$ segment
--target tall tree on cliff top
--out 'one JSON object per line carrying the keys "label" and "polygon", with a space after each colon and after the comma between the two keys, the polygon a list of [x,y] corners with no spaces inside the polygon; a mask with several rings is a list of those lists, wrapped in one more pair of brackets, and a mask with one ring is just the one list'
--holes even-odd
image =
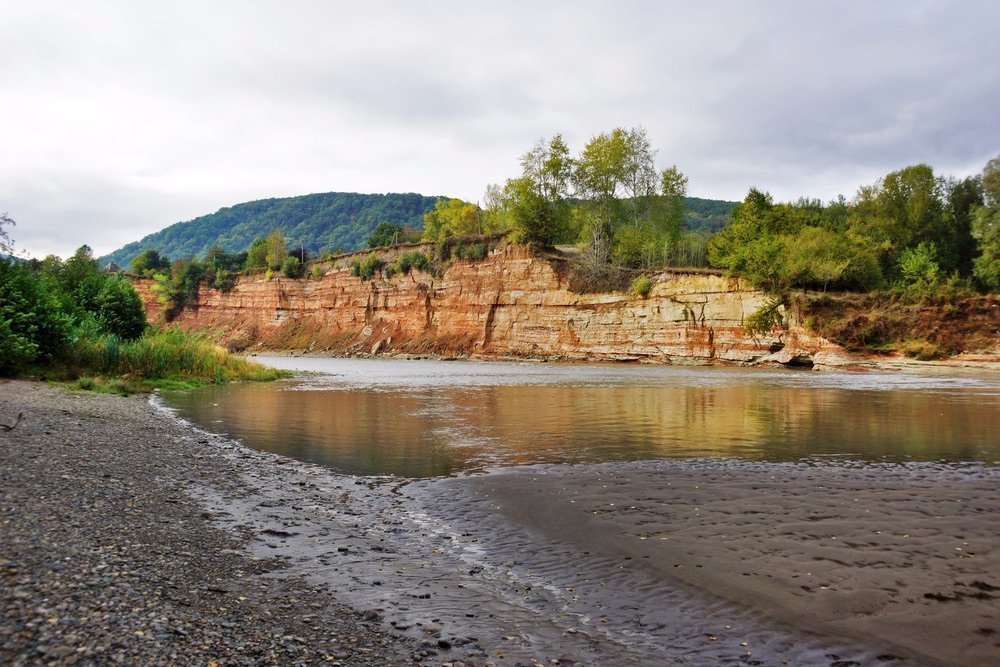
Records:
{"label": "tall tree on cliff top", "polygon": [[980,255],[975,258],[973,272],[976,279],[987,289],[994,292],[1000,290],[1000,156],[989,161],[984,169],[982,180],[984,205],[975,209],[972,215],[972,232],[978,243]]}
{"label": "tall tree on cliff top", "polygon": [[487,218],[496,228],[514,228],[520,241],[545,247],[566,238],[571,209],[568,194],[572,165],[568,149],[560,134],[549,140],[540,139],[520,160],[522,169],[520,177],[507,180],[502,188],[491,186],[487,188],[486,199]]}
{"label": "tall tree on cliff top", "polygon": [[476,205],[457,199],[443,199],[436,202],[434,209],[424,215],[424,229],[421,240],[437,242],[451,236],[483,233],[481,213]]}

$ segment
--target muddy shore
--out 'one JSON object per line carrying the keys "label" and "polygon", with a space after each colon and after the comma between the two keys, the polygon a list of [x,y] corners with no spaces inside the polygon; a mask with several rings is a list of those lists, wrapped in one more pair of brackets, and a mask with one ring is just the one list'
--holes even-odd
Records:
{"label": "muddy shore", "polygon": [[976,465],[821,465],[752,463],[729,460],[674,461],[526,467],[467,477],[409,482],[392,478],[356,478],[258,451],[189,427],[139,397],[73,396],[41,384],[0,383],[0,422],[11,423],[19,411],[26,415],[18,428],[0,435],[0,520],[4,539],[0,544],[0,662],[7,664],[192,664],[499,665],[568,664],[609,665],[990,665],[1000,648],[1000,472]]}

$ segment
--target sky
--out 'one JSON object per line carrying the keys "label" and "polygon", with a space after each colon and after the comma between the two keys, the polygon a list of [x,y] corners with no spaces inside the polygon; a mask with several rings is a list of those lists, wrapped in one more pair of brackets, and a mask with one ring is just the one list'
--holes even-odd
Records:
{"label": "sky", "polygon": [[617,128],[645,127],[661,168],[675,164],[689,178],[688,195],[740,201],[752,185],[780,199],[853,197],[859,187],[910,164],[927,163],[941,176],[973,176],[1000,153],[1000,5],[996,0],[928,1],[649,0],[486,2],[283,0],[222,1],[0,0],[0,206],[18,225],[9,231],[23,254],[67,256],[85,243],[99,256],[171,224],[245,201],[318,192],[414,192],[479,201],[487,186],[518,175],[518,158],[539,139],[561,134],[575,154],[596,134]]}

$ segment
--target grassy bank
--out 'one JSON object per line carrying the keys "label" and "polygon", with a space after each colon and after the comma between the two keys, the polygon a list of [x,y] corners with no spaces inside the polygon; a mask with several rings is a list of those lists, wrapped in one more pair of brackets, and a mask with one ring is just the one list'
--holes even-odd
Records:
{"label": "grassy bank", "polygon": [[74,342],[71,353],[64,362],[53,369],[58,380],[72,383],[82,389],[118,393],[129,393],[160,388],[192,387],[207,384],[222,384],[235,381],[269,381],[291,376],[289,372],[270,368],[234,355],[217,345],[205,334],[193,333],[172,327],[151,330],[137,340],[123,341],[114,335],[82,339]]}

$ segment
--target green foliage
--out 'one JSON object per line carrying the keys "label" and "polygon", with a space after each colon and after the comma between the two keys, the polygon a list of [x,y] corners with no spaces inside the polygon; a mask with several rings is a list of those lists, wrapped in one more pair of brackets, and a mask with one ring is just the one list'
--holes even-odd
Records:
{"label": "green foliage", "polygon": [[145,331],[147,324],[145,308],[139,296],[129,282],[123,278],[115,276],[106,280],[96,299],[96,318],[103,333],[119,337],[124,340],[130,340],[140,337]]}
{"label": "green foliage", "polygon": [[73,317],[64,311],[56,293],[60,286],[46,280],[28,265],[3,257],[0,261],[0,375],[10,375],[25,371],[33,364],[49,362],[60,353],[68,341],[73,321]]}
{"label": "green foliage", "polygon": [[878,262],[879,245],[855,230],[843,227],[838,221],[842,216],[840,204],[823,207],[819,202],[804,200],[794,203],[774,203],[770,195],[751,188],[745,200],[734,209],[730,223],[708,241],[707,251],[710,264],[730,274],[743,277],[762,289],[776,293],[792,287],[873,289],[881,283],[882,277]]}
{"label": "green foliage", "polygon": [[[224,349],[214,344],[207,336],[172,327],[151,331],[142,337],[129,341],[123,341],[114,336],[81,339],[74,344],[71,355],[77,364],[77,374],[86,377],[102,376],[113,378],[126,377],[143,388],[157,385],[166,380],[203,384],[222,383],[243,380],[270,380],[288,376],[287,372],[265,368],[253,362],[231,355]],[[86,383],[96,389],[97,380],[83,380],[78,383],[83,389]],[[115,380],[108,381],[114,391]]]}
{"label": "green foliage", "polygon": [[901,255],[899,262],[903,285],[905,289],[919,295],[930,296],[941,282],[941,273],[940,268],[936,260],[937,252],[934,243],[922,242],[915,248],[907,248]]}
{"label": "green foliage", "polygon": [[211,247],[216,245],[230,253],[235,253],[248,249],[254,238],[265,235],[280,226],[284,229],[289,248],[303,246],[311,255],[317,255],[325,248],[338,248],[349,251],[363,248],[367,238],[381,221],[422,229],[423,216],[441,197],[429,197],[416,194],[389,194],[323,193],[280,199],[268,199],[238,204],[186,222],[179,222],[101,258],[102,263],[112,260],[122,266],[128,266],[131,260],[146,248],[157,248],[160,254],[171,258],[204,256]]}
{"label": "green foliage", "polygon": [[154,249],[147,249],[135,257],[130,264],[130,270],[132,274],[138,275],[151,276],[169,270],[170,266],[170,262],[166,257],[161,257],[158,251]]}
{"label": "green foliage", "polygon": [[88,247],[83,246],[65,263],[54,256],[39,262],[18,262],[8,259],[0,259],[0,374],[7,375],[28,372],[33,367],[47,367],[65,358],[68,350],[79,340],[110,336],[119,339],[134,339],[141,336],[146,326],[145,308],[130,283],[119,276],[102,273],[92,258]]}
{"label": "green foliage", "polygon": [[644,299],[649,297],[653,285],[651,280],[648,276],[642,275],[634,279],[631,286],[634,293]]}
{"label": "green foliage", "polygon": [[431,260],[424,252],[416,251],[408,251],[399,255],[392,266],[393,272],[405,275],[409,274],[414,269],[428,272],[431,268]]}
{"label": "green foliage", "polygon": [[197,300],[199,286],[206,269],[205,265],[193,259],[177,260],[173,263],[169,274],[157,274],[154,278],[154,282],[151,288],[164,309],[163,314],[165,321],[170,322],[182,311],[185,306]]}
{"label": "green foliage", "polygon": [[294,279],[302,278],[305,274],[305,266],[296,256],[288,256],[285,260],[282,266],[282,272],[286,277]]}
{"label": "green foliage", "polygon": [[979,245],[980,255],[974,259],[973,275],[987,290],[1000,291],[1000,206],[990,208],[982,207],[975,212],[972,228]]}
{"label": "green foliage", "polygon": [[437,202],[432,210],[424,215],[423,241],[438,242],[453,236],[482,233],[483,222],[482,213],[477,205],[457,199],[442,199]]}
{"label": "green foliage", "polygon": [[12,227],[16,225],[15,221],[9,217],[7,213],[0,213],[0,255],[13,255],[14,251],[14,244],[9,231],[4,228],[8,226]]}
{"label": "green foliage", "polygon": [[746,318],[743,329],[751,336],[761,336],[769,334],[773,327],[784,325],[784,317],[785,297],[779,295],[770,298],[756,311]]}
{"label": "green foliage", "polygon": [[380,260],[375,252],[371,252],[364,260],[353,259],[350,265],[352,275],[366,281],[371,279],[377,271],[380,271],[385,265],[384,261]]}
{"label": "green foliage", "polygon": [[393,245],[400,242],[400,238],[403,233],[403,226],[389,222],[381,222],[375,228],[372,233],[367,238],[366,243],[369,248],[375,248]]}

